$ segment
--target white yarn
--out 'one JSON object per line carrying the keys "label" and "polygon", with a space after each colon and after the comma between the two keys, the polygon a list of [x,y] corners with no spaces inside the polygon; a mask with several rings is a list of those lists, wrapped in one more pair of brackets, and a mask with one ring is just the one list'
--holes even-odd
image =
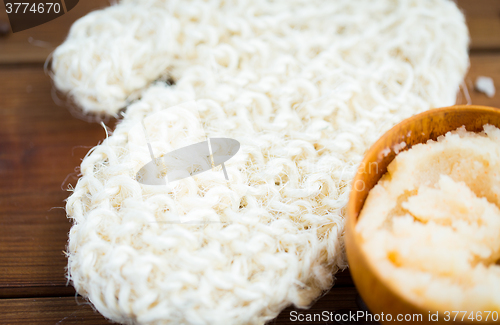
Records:
{"label": "white yarn", "polygon": [[[333,273],[346,266],[343,251],[344,207],[347,201],[349,184],[365,150],[389,127],[409,116],[428,109],[453,104],[460,83],[468,67],[467,32],[463,16],[450,0],[351,0],[199,1],[124,0],[119,4],[87,15],[74,24],[66,41],[54,53],[53,66],[55,86],[69,94],[85,111],[115,114],[123,107],[129,106],[113,134],[90,152],[81,164],[82,176],[67,203],[67,211],[74,223],[69,236],[69,275],[77,291],[88,298],[103,315],[116,321],[133,324],[261,324],[275,317],[286,305],[307,306],[333,283]],[[149,158],[148,149],[130,132],[138,122],[166,108],[195,99],[207,136],[236,138],[241,144],[240,152],[225,164],[231,181],[227,184],[221,174],[208,172],[179,181],[171,193],[158,187],[141,185],[134,179],[135,173]],[[159,140],[153,143],[155,155],[165,153],[190,132],[183,124],[158,120],[159,127],[149,135]],[[170,224],[174,205],[183,216],[223,222],[203,225]],[[153,81],[172,76],[175,87]]]}

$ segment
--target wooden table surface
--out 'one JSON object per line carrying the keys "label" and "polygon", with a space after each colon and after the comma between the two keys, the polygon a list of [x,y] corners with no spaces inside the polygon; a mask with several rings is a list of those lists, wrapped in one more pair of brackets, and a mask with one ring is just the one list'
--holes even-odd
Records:
{"label": "wooden table surface", "polygon": [[[66,260],[64,252],[70,225],[62,206],[69,193],[65,191],[69,184],[75,185],[80,162],[90,148],[96,145],[106,136],[101,124],[84,121],[73,116],[65,104],[57,100],[50,78],[44,72],[44,62],[57,45],[63,41],[72,23],[89,11],[109,5],[108,0],[82,0],[75,9],[53,21],[19,33],[0,36],[0,278],[0,324],[110,324],[67,284],[65,273]],[[491,76],[500,88],[500,0],[459,0],[458,4],[466,14],[471,36],[471,67],[466,80],[473,104],[500,107],[500,95],[490,98],[473,90],[472,83],[478,75]],[[355,302],[356,292],[348,271],[337,274],[337,283],[331,291],[319,300],[308,312],[332,311],[342,309],[358,309]],[[289,313],[294,308],[288,308],[271,324],[291,324]],[[8,20],[0,4],[0,24]],[[105,123],[112,129],[116,121],[110,120]]]}

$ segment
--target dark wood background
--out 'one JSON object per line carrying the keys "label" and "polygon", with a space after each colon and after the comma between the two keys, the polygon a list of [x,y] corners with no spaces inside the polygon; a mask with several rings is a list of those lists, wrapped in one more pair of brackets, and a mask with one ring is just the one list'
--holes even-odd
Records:
{"label": "dark wood background", "polygon": [[[0,279],[0,324],[110,324],[68,285],[65,276],[66,259],[63,252],[66,244],[70,224],[62,207],[69,193],[65,191],[69,184],[76,184],[77,167],[89,149],[99,143],[106,135],[99,123],[91,123],[75,118],[64,104],[57,104],[53,98],[54,90],[50,79],[43,71],[44,62],[49,55],[64,39],[73,21],[92,10],[110,5],[108,0],[82,0],[75,9],[61,17],[38,27],[14,34],[0,35]],[[500,94],[491,99],[473,90],[472,83],[478,75],[491,76],[500,88],[500,0],[459,0],[458,4],[466,14],[472,40],[470,53],[471,67],[466,82],[469,87],[472,103],[500,107]],[[348,271],[337,274],[337,282],[333,289],[314,305],[310,311],[356,309],[356,291]],[[271,323],[280,324],[289,324],[290,307]],[[7,20],[6,14],[0,4],[0,33]],[[106,124],[113,128],[116,121],[110,119]]]}

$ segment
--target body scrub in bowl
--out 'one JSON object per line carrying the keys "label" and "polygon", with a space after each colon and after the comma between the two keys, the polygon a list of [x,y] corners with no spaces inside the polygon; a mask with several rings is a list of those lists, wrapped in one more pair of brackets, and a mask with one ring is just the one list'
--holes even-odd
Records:
{"label": "body scrub in bowl", "polygon": [[463,127],[424,144],[415,145],[409,150],[398,154],[388,167],[388,171],[370,192],[359,217],[356,229],[361,235],[363,249],[372,263],[382,269],[385,280],[393,283],[408,300],[431,304],[442,310],[473,311],[500,310],[500,265],[495,264],[500,258],[500,129],[486,124],[482,133],[468,132]]}
{"label": "body scrub in bowl", "polygon": [[[419,322],[450,321],[454,320],[494,323],[500,321],[500,158],[500,114],[498,110],[484,107],[451,107],[423,113],[406,120],[389,131],[369,150],[355,178],[349,203],[346,242],[351,272],[358,289],[373,313],[391,313],[393,321],[400,315],[420,313]],[[396,154],[403,147],[408,150]],[[455,317],[457,311],[461,311],[459,317]]]}

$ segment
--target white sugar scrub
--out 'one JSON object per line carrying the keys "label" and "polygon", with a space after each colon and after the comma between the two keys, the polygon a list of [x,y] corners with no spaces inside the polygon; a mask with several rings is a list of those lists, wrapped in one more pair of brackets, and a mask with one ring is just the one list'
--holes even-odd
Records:
{"label": "white sugar scrub", "polygon": [[469,132],[463,127],[424,144],[418,144],[403,152],[399,153],[389,165],[388,170],[370,192],[360,214],[356,229],[362,239],[362,248],[372,267],[377,269],[384,280],[408,299],[423,306],[432,306],[439,310],[500,311],[500,197],[500,129],[490,125],[484,125],[484,131],[479,133]]}
{"label": "white sugar scrub", "polygon": [[[73,24],[67,39],[53,53],[52,70],[55,85],[89,114],[102,113],[123,117],[111,135],[90,151],[81,164],[81,176],[65,206],[73,224],[68,238],[68,276],[78,293],[89,299],[99,312],[114,321],[135,324],[266,324],[290,304],[306,308],[334,284],[336,271],[347,267],[344,251],[344,211],[349,195],[349,185],[366,150],[389,128],[414,114],[433,108],[453,105],[468,65],[468,33],[463,15],[452,0],[181,0],[123,0],[108,8],[91,12]],[[181,146],[185,137],[192,137],[194,131],[184,124],[183,104],[195,102],[206,137],[236,139],[241,145],[239,152],[225,163],[229,182],[221,170],[209,171],[179,180],[170,190],[139,183],[134,176],[151,159],[148,145],[132,132],[143,120],[148,129],[153,157],[159,157]],[[178,224],[175,220],[209,220],[207,224]],[[171,114],[159,113],[174,106]],[[161,81],[173,78],[173,86]]]}
{"label": "white sugar scrub", "polygon": [[490,98],[494,97],[496,91],[493,79],[489,77],[482,76],[478,76],[475,82],[475,86],[476,90],[485,94]]}
{"label": "white sugar scrub", "polygon": [[396,154],[397,154],[406,147],[406,143],[404,141],[400,143],[393,146],[393,149]]}

